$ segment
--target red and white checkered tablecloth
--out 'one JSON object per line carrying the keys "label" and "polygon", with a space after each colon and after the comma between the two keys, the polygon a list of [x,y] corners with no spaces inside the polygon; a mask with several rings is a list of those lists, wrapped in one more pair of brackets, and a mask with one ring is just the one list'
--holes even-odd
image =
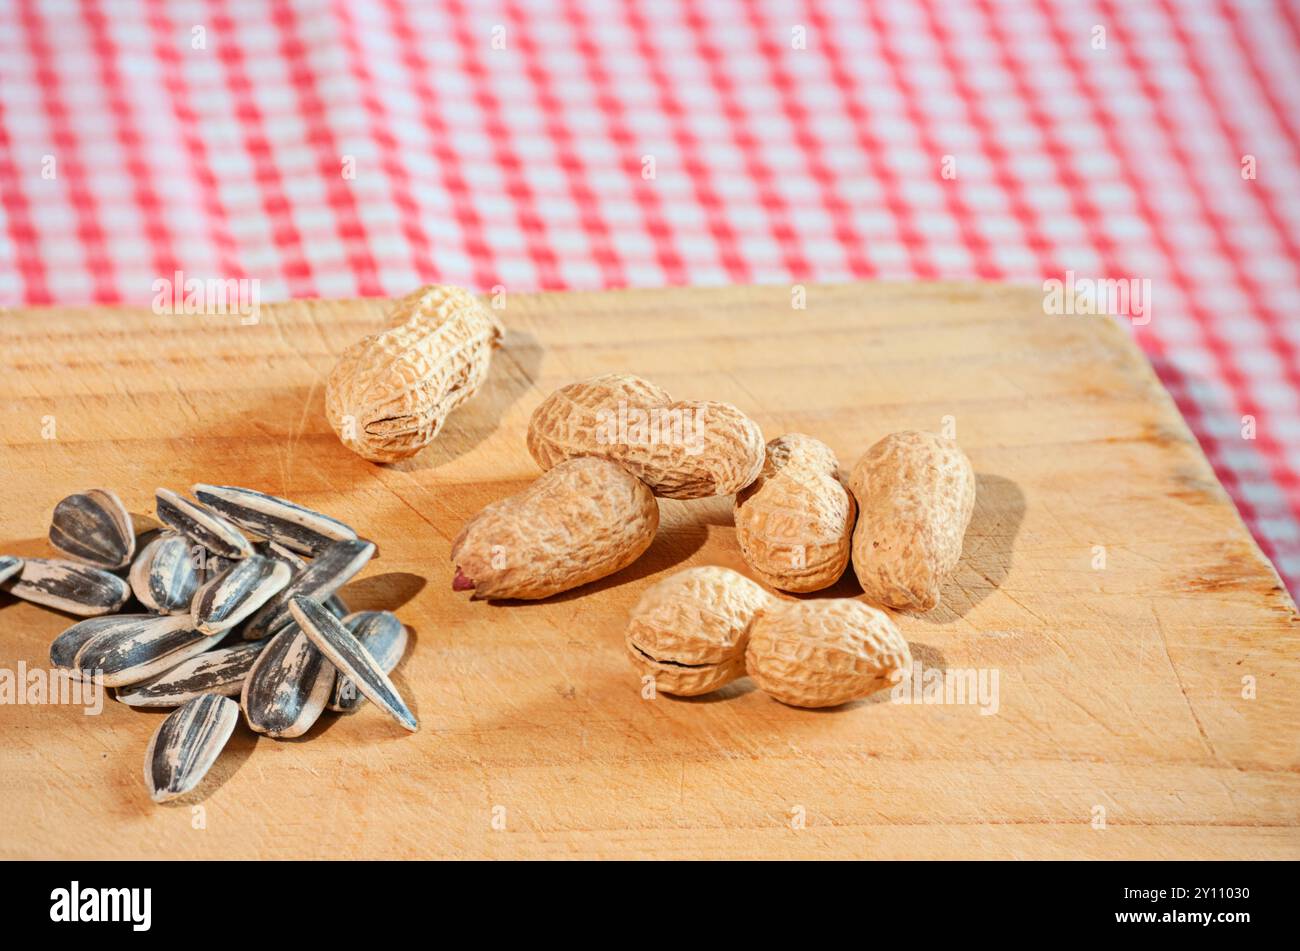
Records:
{"label": "red and white checkered tablecloth", "polygon": [[1075,274],[1151,280],[1151,320],[1134,330],[1266,552],[1300,592],[1300,4],[1292,0],[625,0],[429,0],[139,0],[0,0],[0,303],[150,302],[154,279],[174,274],[259,279],[262,301],[299,296],[398,295],[427,280],[526,289],[904,278],[973,278],[1030,282]]}

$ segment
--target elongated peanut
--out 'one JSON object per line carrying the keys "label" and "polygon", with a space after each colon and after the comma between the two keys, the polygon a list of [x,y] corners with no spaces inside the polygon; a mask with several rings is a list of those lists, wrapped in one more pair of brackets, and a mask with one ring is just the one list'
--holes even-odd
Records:
{"label": "elongated peanut", "polygon": [[568,385],[554,392],[537,407],[530,419],[527,448],[543,469],[549,469],[561,461],[578,456],[599,456],[619,463],[647,484],[659,496],[683,500],[735,493],[753,481],[763,464],[763,440],[760,428],[733,405],[717,402],[674,402],[663,389],[646,380],[628,374],[611,374]]}
{"label": "elongated peanut", "polygon": [[927,432],[907,431],[888,435],[869,448],[850,474],[850,487],[857,500],[859,515],[853,538],[852,559],[857,578],[870,602],[902,610],[928,611],[939,605],[942,586],[960,559],[964,535],[973,513],[976,480],[970,462],[955,442]]}
{"label": "elongated peanut", "polygon": [[797,601],[772,596],[746,577],[730,569],[710,566],[682,570],[649,588],[631,613],[625,639],[628,655],[637,672],[653,677],[657,691],[688,697],[710,692],[748,672],[759,687],[781,702],[802,707],[834,706],[875,692],[912,664],[908,645],[887,614],[851,598]]}
{"label": "elongated peanut", "polygon": [[768,602],[770,596],[756,583],[726,568],[707,566],[677,572],[648,589],[632,611],[625,638],[628,655],[640,673],[654,677],[656,689],[679,696],[693,696],[710,692],[743,675],[744,659],[751,624],[760,609]]}
{"label": "elongated peanut", "polygon": [[346,446],[372,462],[393,462],[413,455],[437,437],[449,413],[475,394],[487,376],[492,352],[504,333],[496,318],[465,289],[431,284],[396,302],[382,331],[357,341],[342,354],[326,383],[326,412],[331,425]]}
{"label": "elongated peanut", "polygon": [[767,443],[765,463],[758,478],[735,496],[734,515],[737,540],[745,560],[762,581],[778,589],[794,592],[808,592],[825,588],[840,578],[848,564],[856,504],[839,477],[837,458],[828,446],[806,435],[791,432]]}
{"label": "elongated peanut", "polygon": [[909,646],[886,613],[853,599],[826,599],[810,601],[783,601],[761,613],[753,624],[746,653],[746,669],[756,685],[779,701],[794,706],[815,708],[839,705],[870,694],[889,684],[897,674],[910,668],[911,660]]}
{"label": "elongated peanut", "polygon": [[464,526],[450,552],[457,571],[453,583],[454,590],[473,590],[476,599],[541,599],[620,571],[642,554],[654,538],[659,522],[658,504],[647,487],[623,468],[608,460],[586,457],[562,462],[519,493],[487,506]]}

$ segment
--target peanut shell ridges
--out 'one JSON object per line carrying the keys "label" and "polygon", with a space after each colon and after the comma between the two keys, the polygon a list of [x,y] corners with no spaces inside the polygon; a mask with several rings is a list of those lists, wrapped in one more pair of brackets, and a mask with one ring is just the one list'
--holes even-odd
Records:
{"label": "peanut shell ridges", "polygon": [[759,688],[785,704],[812,708],[834,706],[862,697],[890,684],[896,673],[911,668],[910,649],[895,625],[885,613],[853,599],[828,599],[820,601],[783,601],[761,614],[754,624],[746,654],[746,669]]}
{"label": "peanut shell ridges", "polygon": [[735,493],[756,479],[764,460],[763,436],[757,424],[731,404],[710,401],[674,402],[665,390],[646,380],[627,374],[610,374],[567,385],[553,393],[534,410],[528,430],[528,449],[544,471],[574,456],[595,456],[617,462],[648,485],[657,496],[678,499],[691,499]]}
{"label": "peanut shell ridges", "polygon": [[849,562],[851,540],[857,505],[838,475],[838,461],[828,446],[809,436],[791,432],[767,443],[765,464],[757,480],[737,494],[734,510],[737,540],[747,563],[763,581],[777,589],[793,592],[812,592],[829,586],[840,578]]}
{"label": "peanut shell ridges", "polygon": [[615,463],[600,458],[586,457],[563,462],[515,495],[490,504],[466,524],[452,545],[451,558],[457,569],[453,590],[473,590],[476,598],[541,599],[617,572],[637,559],[653,541],[659,522],[658,504],[646,485]]}
{"label": "peanut shell ridges", "polygon": [[326,412],[330,423],[346,447],[373,462],[395,462],[415,454],[439,435],[449,413],[475,394],[488,375],[492,351],[504,335],[496,318],[465,289],[431,284],[396,302],[384,330],[366,337],[346,349],[331,373],[326,388]]}
{"label": "peanut shell ridges", "polygon": [[683,570],[655,584],[645,592],[631,614],[625,638],[629,658],[640,674],[653,676],[656,690],[679,696],[695,696],[711,692],[744,674],[744,658],[751,626],[759,611],[768,603],[769,595],[756,583],[738,573],[722,567],[706,566]]}
{"label": "peanut shell ridges", "polygon": [[975,501],[975,476],[970,462],[954,441],[927,432],[907,431],[888,435],[870,447],[853,469],[849,485],[857,500],[860,514],[853,534],[852,563],[863,590],[870,602],[900,610],[926,612],[939,605],[942,586],[958,563]]}

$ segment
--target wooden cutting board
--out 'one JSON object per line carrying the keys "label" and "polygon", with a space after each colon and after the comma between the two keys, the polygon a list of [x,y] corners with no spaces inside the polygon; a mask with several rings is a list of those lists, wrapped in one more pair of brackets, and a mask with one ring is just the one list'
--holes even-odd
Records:
{"label": "wooden cutting board", "polygon": [[[203,481],[253,486],[341,517],[380,545],[380,555],[342,594],[354,608],[395,608],[414,633],[395,680],[423,723],[411,737],[369,705],[350,717],[327,716],[301,741],[275,742],[240,728],[194,800],[158,807],[149,802],[141,778],[144,747],[163,716],[108,702],[98,717],[66,705],[0,707],[0,857],[712,857],[1031,858],[1300,857],[1300,629],[1294,604],[1253,542],[1164,390],[1123,329],[1104,319],[1045,317],[1037,291],[980,285],[868,285],[809,288],[806,310],[793,310],[788,287],[511,296],[501,315],[510,332],[485,391],[454,415],[438,442],[405,464],[379,468],[344,450],[323,419],[323,381],[337,353],[380,321],[384,302],[297,302],[264,308],[257,326],[222,317],[162,317],[140,310],[64,309],[8,313],[0,324],[0,460],[7,500],[0,511],[0,552],[42,556],[51,507],[68,492],[113,487],[146,525],[155,488]],[[899,623],[926,668],[997,672],[997,705],[892,703],[888,693],[829,712],[785,708],[743,681],[710,698],[643,700],[621,644],[627,610],[652,582],[684,566],[715,563],[743,570],[727,499],[664,504],[661,533],[642,560],[616,576],[539,604],[474,603],[450,591],[449,543],[469,516],[538,475],[523,441],[530,410],[557,385],[609,370],[644,374],[679,397],[729,400],[756,418],[768,436],[798,430],[828,441],[846,467],[886,432],[953,424],[978,473],[978,498],[962,561],[938,611]],[[0,596],[0,667],[45,665],[48,644],[71,619]],[[857,595],[850,579],[824,594]]]}

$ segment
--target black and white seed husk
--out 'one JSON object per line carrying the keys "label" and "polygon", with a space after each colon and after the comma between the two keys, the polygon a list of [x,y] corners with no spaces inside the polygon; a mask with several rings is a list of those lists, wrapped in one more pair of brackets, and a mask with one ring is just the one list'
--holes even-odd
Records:
{"label": "black and white seed husk", "polygon": [[56,559],[25,559],[19,572],[0,585],[7,592],[28,601],[76,615],[89,617],[112,613],[120,609],[130,596],[130,588],[125,580],[100,568],[75,562]]}
{"label": "black and white seed husk", "polygon": [[236,697],[241,693],[243,683],[254,662],[269,642],[265,641],[241,642],[231,647],[222,647],[199,654],[156,677],[117,691],[116,699],[124,704],[137,707],[174,707],[205,693]]}
{"label": "black and white seed husk", "polygon": [[309,562],[301,555],[273,541],[263,540],[254,544],[255,551],[265,557],[277,559],[289,565],[294,572],[304,570]]}
{"label": "black and white seed husk", "polygon": [[117,624],[105,623],[77,652],[72,665],[84,675],[99,674],[105,686],[118,687],[148,680],[176,666],[185,660],[214,646],[225,634],[206,635],[195,628],[189,615],[119,615],[113,619]]}
{"label": "black and white seed husk", "polygon": [[0,584],[10,579],[21,571],[23,564],[23,560],[15,556],[4,555],[0,557]]}
{"label": "black and white seed husk", "polygon": [[142,605],[152,611],[171,614],[188,612],[201,581],[200,573],[196,567],[194,553],[195,543],[182,534],[169,531],[161,533],[147,543],[136,557],[128,576],[132,590]]}
{"label": "black and white seed husk", "polygon": [[289,602],[291,614],[298,625],[311,641],[337,669],[340,675],[346,675],[366,697],[390,714],[402,727],[412,732],[418,731],[418,722],[376,659],[342,623],[319,603],[303,597],[295,596]]}
{"label": "black and white seed husk", "polygon": [[48,535],[49,541],[55,548],[75,561],[110,570],[121,568],[130,563],[135,547],[135,534],[130,514],[116,494],[107,489],[92,489],[85,492],[67,496],[55,506]]}
{"label": "black and white seed husk", "polygon": [[194,496],[211,509],[220,513],[240,527],[300,553],[311,555],[317,553],[333,541],[357,539],[357,533],[349,526],[338,520],[284,499],[242,487],[204,484],[192,485]]}
{"label": "black and white seed husk", "polygon": [[292,624],[275,636],[257,658],[244,681],[239,702],[251,730],[277,738],[293,738],[306,733],[321,715],[331,695],[336,676],[335,668],[296,625]]}
{"label": "black and white seed husk", "polygon": [[156,514],[161,521],[190,538],[214,554],[233,559],[244,558],[253,553],[252,545],[237,527],[225,518],[201,505],[185,498],[166,488],[156,489]]}
{"label": "black and white seed husk", "polygon": [[287,563],[254,554],[249,557],[236,562],[224,573],[211,580],[200,589],[194,599],[192,613],[196,627],[205,634],[215,634],[231,630],[288,585],[292,571]]}
{"label": "black and white seed husk", "polygon": [[302,596],[318,600],[327,599],[361,570],[375,553],[374,543],[359,539],[333,542],[321,551],[283,590],[264,605],[246,624],[243,635],[245,639],[258,639],[267,635],[274,635],[291,622],[288,606],[290,597]]}
{"label": "black and white seed husk", "polygon": [[[392,611],[361,611],[341,617],[341,622],[373,657],[380,668],[386,673],[391,673],[404,654],[408,637],[406,628]],[[365,702],[365,697],[348,677],[339,673],[328,708],[336,712],[352,712]]]}
{"label": "black and white seed husk", "polygon": [[207,773],[230,738],[239,719],[239,705],[228,697],[212,694],[206,694],[188,701],[170,714],[160,725],[152,737],[146,750],[144,765],[144,779],[152,800],[161,803],[178,797],[194,789]]}
{"label": "black and white seed husk", "polygon": [[[290,566],[295,575],[299,572],[305,570],[309,563],[307,559],[295,552],[275,542],[269,541],[261,541],[254,544],[257,553],[269,558],[273,558],[284,562]],[[345,602],[335,593],[324,602],[327,608],[341,618],[352,613]]]}
{"label": "black and white seed husk", "polygon": [[121,615],[108,615],[84,620],[73,625],[59,634],[51,644],[49,654],[51,664],[56,668],[75,669],[75,659],[78,653],[90,639],[119,624]]}

